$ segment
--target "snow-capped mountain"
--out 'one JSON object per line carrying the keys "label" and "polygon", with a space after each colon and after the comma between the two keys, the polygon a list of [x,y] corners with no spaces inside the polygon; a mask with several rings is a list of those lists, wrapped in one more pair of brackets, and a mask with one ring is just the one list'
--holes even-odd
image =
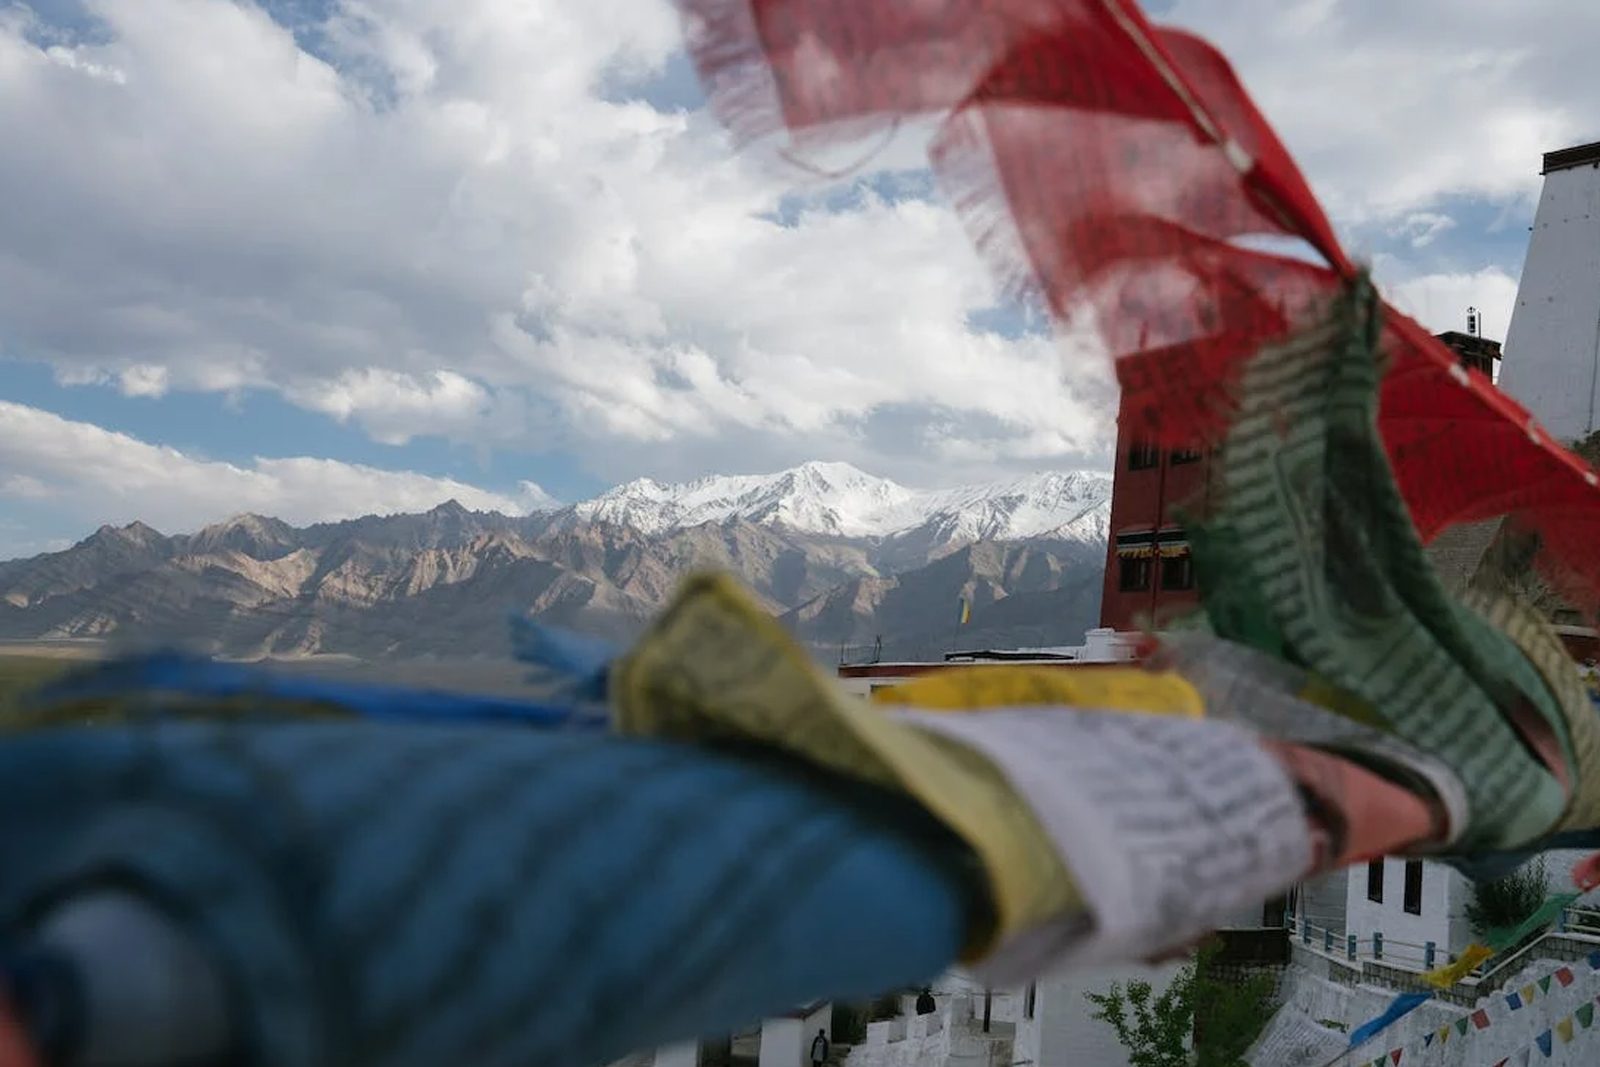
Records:
{"label": "snow-capped mountain", "polygon": [[733,572],[763,605],[813,648],[867,645],[914,658],[946,651],[956,604],[972,605],[963,640],[1002,647],[1076,642],[1098,616],[1111,483],[1105,474],[1056,472],[955,489],[915,490],[842,464],[811,463],[773,475],[711,477],[677,487],[638,481],[572,507],[514,516],[470,511],[452,500],[419,514],[373,516],[300,528],[268,516],[240,515],[197,532],[167,536],[141,523],[102,528],[65,551],[0,563],[0,641],[119,640],[182,644],[216,653],[250,657],[333,653],[367,659],[505,654],[507,614],[514,613],[626,642],[656,616],[690,570],[712,567]]}
{"label": "snow-capped mountain", "polygon": [[671,486],[647,478],[626,483],[571,509],[580,519],[624,525],[651,534],[736,519],[813,534],[854,538],[890,538],[920,532],[943,541],[1014,540],[1041,537],[1103,543],[1106,537],[1112,485],[1109,474],[1082,471],[1041,473],[989,484],[931,490],[909,488],[842,463],[813,462],[771,475],[712,476]]}

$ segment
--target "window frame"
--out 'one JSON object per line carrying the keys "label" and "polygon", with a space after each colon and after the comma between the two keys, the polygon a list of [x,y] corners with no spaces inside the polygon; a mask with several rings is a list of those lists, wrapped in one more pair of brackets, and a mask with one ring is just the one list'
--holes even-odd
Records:
{"label": "window frame", "polygon": [[1186,465],[1200,462],[1204,458],[1203,450],[1196,448],[1173,449],[1169,455],[1169,464],[1173,466]]}
{"label": "window frame", "polygon": [[1155,445],[1136,440],[1130,443],[1127,449],[1126,457],[1127,469],[1131,471],[1140,471],[1158,469],[1162,463],[1162,457],[1161,450]]}
{"label": "window frame", "polygon": [[1422,860],[1406,860],[1405,865],[1403,892],[1403,909],[1407,914],[1421,916],[1423,906],[1424,869]]}
{"label": "window frame", "polygon": [[[1118,592],[1125,593],[1150,592],[1154,579],[1154,559],[1150,556],[1132,556],[1118,558]],[[1142,577],[1137,583],[1130,581],[1130,573],[1142,573]]]}
{"label": "window frame", "polygon": [[[1186,551],[1179,555],[1161,557],[1160,589],[1164,592],[1176,592],[1189,591],[1195,589],[1195,579],[1192,553]],[[1169,581],[1170,568],[1182,565],[1182,585]]]}

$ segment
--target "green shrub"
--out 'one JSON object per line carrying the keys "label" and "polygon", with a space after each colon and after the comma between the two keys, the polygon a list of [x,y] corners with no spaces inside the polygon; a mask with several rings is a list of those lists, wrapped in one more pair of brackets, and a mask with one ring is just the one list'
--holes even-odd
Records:
{"label": "green shrub", "polygon": [[1215,972],[1216,945],[1207,943],[1158,996],[1148,981],[1132,980],[1125,987],[1114,983],[1106,992],[1085,994],[1096,1009],[1090,1016],[1111,1026],[1126,1053],[1130,1067],[1243,1067],[1243,1056],[1275,1011],[1273,979],[1266,975],[1248,975],[1241,979],[1224,977]]}
{"label": "green shrub", "polygon": [[831,1039],[835,1044],[848,1045],[860,1045],[866,1042],[866,1030],[871,1014],[871,1005],[834,1003],[832,1010],[830,1033]]}
{"label": "green shrub", "polygon": [[1475,886],[1464,912],[1475,935],[1481,938],[1493,931],[1511,929],[1535,913],[1545,902],[1548,896],[1548,872],[1542,857],[1498,879]]}

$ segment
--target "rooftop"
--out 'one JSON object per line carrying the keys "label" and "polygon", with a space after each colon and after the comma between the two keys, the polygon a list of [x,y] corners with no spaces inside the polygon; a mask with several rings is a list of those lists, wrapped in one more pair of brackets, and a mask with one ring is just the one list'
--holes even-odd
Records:
{"label": "rooftop", "polygon": [[868,663],[864,664],[839,664],[836,675],[841,678],[903,678],[926,673],[999,663],[1015,666],[1085,669],[1126,666],[1116,661],[1053,658],[1029,658],[1015,659],[978,659],[974,658],[933,661]]}
{"label": "rooftop", "polygon": [[1542,174],[1579,167],[1585,165],[1600,166],[1600,141],[1544,153]]}
{"label": "rooftop", "polygon": [[1435,337],[1460,354],[1483,354],[1495,359],[1502,359],[1502,343],[1487,338],[1459,331],[1445,331]]}

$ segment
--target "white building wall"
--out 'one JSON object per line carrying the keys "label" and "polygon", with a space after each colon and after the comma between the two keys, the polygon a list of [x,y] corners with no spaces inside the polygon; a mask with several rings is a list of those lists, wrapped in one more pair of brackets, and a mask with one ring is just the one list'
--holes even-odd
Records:
{"label": "white building wall", "polygon": [[803,1017],[768,1018],[762,1022],[758,1067],[804,1067],[809,1066],[811,1045],[819,1031],[825,1031],[829,1028],[832,1010],[831,1004],[824,1004]]}
{"label": "white building wall", "polygon": [[762,1021],[759,1051],[759,1067],[799,1067],[806,1062],[805,1050],[808,1034],[814,1037],[814,1031],[808,1032],[804,1025],[804,1020],[792,1018],[775,1018]]}
{"label": "white building wall", "polygon": [[1439,864],[1423,862],[1421,915],[1413,915],[1404,910],[1404,860],[1389,857],[1384,862],[1383,902],[1369,901],[1367,894],[1367,867],[1364,863],[1349,869],[1346,902],[1346,931],[1357,936],[1362,955],[1370,953],[1373,933],[1382,933],[1385,943],[1385,955],[1417,964],[1408,957],[1419,954],[1420,947],[1432,940],[1438,952],[1437,962],[1442,965],[1448,952],[1460,950],[1473,940],[1464,910],[1471,893],[1471,883],[1452,868]]}
{"label": "white building wall", "polygon": [[[1019,1067],[1014,1024],[993,1017],[991,1033],[980,1032],[981,992],[973,993],[970,982],[958,976],[948,976],[935,984],[937,1011],[929,1015],[911,1015],[869,1024],[865,1043],[850,1050],[845,1067]],[[1005,1012],[1009,1000],[997,991],[994,1001],[995,1016]]]}
{"label": "white building wall", "polygon": [[1341,944],[1347,928],[1348,896],[1351,877],[1347,871],[1338,871],[1301,884],[1296,903],[1296,917],[1299,922],[1309,923],[1315,933],[1330,929]]}
{"label": "white building wall", "polygon": [[[1367,865],[1361,864],[1337,875],[1344,884],[1344,919],[1347,933],[1356,934],[1362,956],[1370,955],[1372,933],[1381,932],[1385,940],[1385,955],[1398,961],[1432,939],[1436,946],[1441,966],[1447,953],[1458,952],[1476,940],[1465,911],[1474,891],[1471,881],[1449,866],[1424,861],[1422,914],[1410,915],[1403,908],[1404,859],[1385,859],[1384,899],[1381,904],[1367,900]],[[1555,894],[1575,891],[1570,868],[1589,853],[1562,849],[1544,854],[1549,892]],[[1302,899],[1302,907],[1313,912],[1311,923],[1315,940],[1327,923],[1314,916],[1325,906],[1309,891]],[[1600,907],[1600,890],[1581,897],[1578,906]]]}
{"label": "white building wall", "polygon": [[1600,169],[1587,165],[1546,174],[1504,350],[1498,386],[1528,409],[1556,438],[1571,442],[1596,429],[1600,389],[1600,215]]}
{"label": "white building wall", "polygon": [[[1035,1067],[1129,1067],[1126,1053],[1109,1025],[1090,1016],[1096,1010],[1087,997],[1088,992],[1104,993],[1115,983],[1125,985],[1131,980],[1141,979],[1150,982],[1159,996],[1182,966],[1176,963],[1159,967],[1133,966],[1064,973],[1045,977],[1037,983],[1033,1018],[1018,1019],[1015,1048],[1017,1062]],[[1019,991],[1017,1001],[1024,1001],[1024,994]]]}
{"label": "white building wall", "polygon": [[700,1046],[696,1040],[663,1047],[656,1052],[654,1063],[656,1067],[698,1067]]}
{"label": "white building wall", "polygon": [[[963,1018],[970,1018],[981,1022],[985,1001],[985,987],[965,972],[953,971],[943,976],[933,987],[941,1012],[955,1012]],[[991,1023],[1015,1023],[1021,1019],[1024,1011],[1025,988],[994,987],[989,993]],[[915,996],[909,996],[907,1002],[914,1005]],[[945,997],[950,997],[951,1006],[947,1008]]]}
{"label": "white building wall", "polygon": [[[1109,663],[1133,660],[1132,641],[1139,635],[1123,634],[1108,628],[1087,630],[1084,645],[1012,650],[1019,652],[1075,657],[1072,662],[1093,663]],[[917,676],[927,663],[884,663],[877,666],[888,672],[875,677],[838,677],[838,685],[843,691],[855,696],[868,697],[874,690],[903,683]],[[975,659],[962,659],[937,664],[941,670],[975,666],[1047,667],[1060,668],[1061,659],[1000,661]]]}

